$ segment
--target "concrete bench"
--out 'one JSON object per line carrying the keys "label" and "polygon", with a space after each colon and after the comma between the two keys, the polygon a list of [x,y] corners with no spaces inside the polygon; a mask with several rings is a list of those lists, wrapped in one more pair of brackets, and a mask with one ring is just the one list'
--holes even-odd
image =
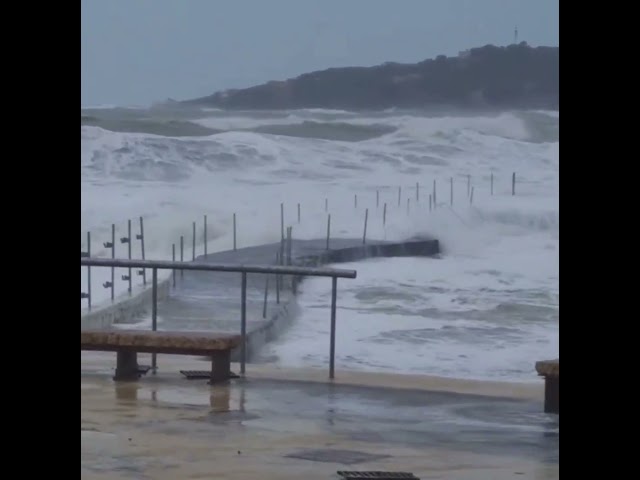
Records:
{"label": "concrete bench", "polygon": [[559,414],[559,359],[554,360],[538,361],[535,365],[537,373],[545,378],[545,396],[544,411],[547,413],[552,413]]}
{"label": "concrete bench", "polygon": [[238,335],[214,334],[191,332],[147,331],[129,330],[81,330],[81,351],[115,351],[117,355],[117,364],[114,381],[126,381],[137,380],[140,375],[137,359],[137,353],[173,354],[184,355],[206,356],[212,360],[210,383],[220,382],[229,378],[230,374],[230,352],[241,343],[242,337]]}

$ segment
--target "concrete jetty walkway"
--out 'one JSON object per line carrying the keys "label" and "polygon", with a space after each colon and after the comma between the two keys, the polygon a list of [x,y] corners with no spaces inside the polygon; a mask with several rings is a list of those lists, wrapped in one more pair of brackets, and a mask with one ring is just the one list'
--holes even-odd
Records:
{"label": "concrete jetty walkway", "polygon": [[[158,330],[199,331],[226,333],[240,333],[241,277],[240,273],[175,271],[175,288],[171,288],[168,296],[158,306]],[[420,238],[402,242],[370,241],[363,245],[362,240],[346,239],[331,239],[327,250],[326,240],[291,240],[291,264],[299,266],[317,266],[333,263],[350,262],[367,258],[401,256],[433,256],[440,252],[438,241],[430,238]],[[266,315],[263,319],[264,298],[267,274],[249,274],[247,278],[248,359],[265,342],[276,337],[281,329],[285,328],[295,313],[295,304],[292,300],[292,277],[283,277],[278,304],[275,275],[269,275],[268,296]],[[251,264],[276,265],[276,253],[281,252],[281,243],[275,243],[227,251],[218,252],[195,258],[197,263]],[[340,280],[338,286],[338,303],[340,294]]]}

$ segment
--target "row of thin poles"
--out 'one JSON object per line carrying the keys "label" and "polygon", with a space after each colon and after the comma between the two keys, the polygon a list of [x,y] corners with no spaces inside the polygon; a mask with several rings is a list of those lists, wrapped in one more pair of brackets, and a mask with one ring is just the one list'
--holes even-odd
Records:
{"label": "row of thin poles", "polygon": [[[127,226],[127,236],[120,237],[120,244],[127,244],[127,249],[128,259],[132,259],[132,248],[133,244],[132,229],[132,222],[128,219]],[[109,240],[103,242],[103,246],[111,251],[111,258],[116,259],[116,227],[113,223],[111,226],[111,235]],[[88,309],[91,310],[92,306],[92,294],[91,267],[87,265],[87,292],[81,292],[81,298],[86,298],[88,302]],[[143,217],[139,217],[139,232],[136,236],[136,240],[140,241],[141,258],[145,260],[145,247],[144,224]],[[111,266],[111,273],[110,280],[103,282],[103,288],[110,289],[110,295],[112,302],[115,298],[115,268]],[[132,281],[133,277],[131,268],[129,268],[127,274],[121,277],[122,280],[128,282],[128,291],[130,295],[132,291]],[[91,232],[87,232],[87,250],[81,253],[81,257],[91,257]],[[142,269],[136,272],[138,275],[142,276],[143,284],[146,285],[146,270]]]}
{"label": "row of thin poles", "polygon": [[[436,180],[433,180],[432,192],[428,196],[430,209],[437,207],[437,193]],[[467,185],[467,197],[472,204],[473,195],[475,188],[472,184],[470,174],[466,175]],[[450,205],[454,204],[454,177],[449,177],[450,191]],[[419,182],[415,183],[415,199],[416,203],[420,203],[420,198],[421,186]],[[514,197],[516,193],[516,173],[513,171],[511,182],[511,193]],[[397,206],[402,207],[402,185],[397,188]],[[494,196],[494,174],[490,174],[490,194]],[[376,208],[380,208],[380,190],[376,188]],[[329,213],[329,199],[325,197],[324,204],[324,208],[325,212]],[[358,209],[358,195],[354,193],[354,208]],[[298,223],[300,220],[300,204],[298,204]],[[411,197],[407,197],[407,209],[410,205]],[[382,205],[386,210],[387,201]]]}
{"label": "row of thin poles", "polygon": [[[120,238],[120,243],[127,245],[128,258],[132,259],[132,221],[128,220],[126,236]],[[87,299],[89,311],[92,307],[91,267],[87,267],[87,292],[81,292],[81,299]],[[112,223],[111,238],[103,243],[104,247],[111,250],[111,257],[116,258],[116,226]],[[145,260],[144,218],[139,216],[139,232],[135,238],[140,241],[141,258]],[[115,298],[115,268],[111,268],[111,278],[103,283],[103,288],[110,289],[110,297],[113,302]],[[433,180],[432,192],[428,196],[429,211],[438,207],[436,180]],[[204,257],[207,258],[208,232],[207,215],[204,215],[203,238]],[[196,259],[197,224],[192,222],[192,260]],[[471,182],[471,175],[467,175],[467,196],[469,204],[473,204],[474,192],[475,188]],[[236,213],[233,213],[232,219],[233,227],[233,251],[237,250],[237,220]],[[128,282],[127,293],[132,294],[133,275],[130,268],[126,275],[122,275],[121,280]],[[330,247],[331,224],[331,213],[327,214],[326,250]],[[284,217],[284,203],[280,203],[281,229],[281,239],[285,236]],[[365,208],[363,244],[366,244],[369,209]],[[454,205],[454,180],[452,176],[449,180],[450,186],[450,206]],[[91,256],[91,232],[87,232],[87,250],[82,255]],[[179,241],[180,251],[180,261],[184,261],[184,238],[182,234]],[[421,188],[420,182],[415,183],[415,201],[419,204]],[[387,213],[387,202],[383,202],[382,225],[386,227]],[[514,196],[516,192],[516,173],[512,173],[511,192]],[[402,186],[398,186],[397,204],[401,207],[402,199]],[[494,173],[490,174],[490,193],[494,195]],[[301,204],[297,202],[297,223],[301,223]],[[142,277],[144,286],[146,284],[146,271],[142,269],[136,273]],[[380,207],[380,190],[376,189],[376,208]],[[172,243],[172,259],[176,261],[176,245]],[[358,208],[358,195],[354,194],[354,208]],[[324,206],[327,213],[329,208],[329,199],[325,198]],[[407,213],[410,209],[411,198],[407,198]],[[175,271],[173,271],[173,286],[176,284]],[[181,271],[181,278],[185,272]]]}
{"label": "row of thin poles", "polygon": [[[129,219],[127,222],[127,235],[120,238],[120,244],[127,244],[127,258],[132,259],[132,249],[133,245],[132,228],[132,223]],[[110,250],[111,258],[116,258],[116,224],[111,224],[111,238],[103,243],[104,248]],[[92,307],[92,294],[91,267],[87,267],[87,292],[81,292],[81,299],[87,299],[89,311]],[[139,231],[135,239],[140,241],[141,259],[145,260],[145,246],[144,223],[143,217],[139,217]],[[110,280],[104,282],[103,287],[110,290],[110,297],[113,302],[115,299],[115,268],[112,267]],[[204,215],[204,225],[203,234],[204,254],[205,258],[208,254],[207,248],[208,244],[208,232],[207,215]],[[127,274],[121,277],[122,280],[128,282],[128,286],[127,290],[130,296],[133,288],[133,277],[131,268],[129,268]],[[192,260],[196,259],[196,222],[192,222]],[[87,232],[87,251],[81,251],[81,256],[91,257],[91,232]],[[184,261],[185,257],[184,250],[185,247],[184,236],[180,235],[180,260]],[[233,217],[233,224],[234,226],[233,245],[235,251],[237,247],[236,234],[236,216],[234,212]],[[147,282],[145,269],[141,269],[137,272],[142,278],[145,287]],[[172,259],[176,261],[176,245],[172,243]],[[175,270],[173,283],[175,287]]]}

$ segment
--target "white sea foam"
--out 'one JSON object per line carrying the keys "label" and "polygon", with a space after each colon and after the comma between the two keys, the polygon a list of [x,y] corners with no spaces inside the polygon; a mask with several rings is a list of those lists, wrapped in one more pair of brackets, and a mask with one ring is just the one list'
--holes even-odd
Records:
{"label": "white sea foam", "polygon": [[[286,220],[296,238],[322,238],[326,233],[325,197],[332,217],[332,235],[361,237],[365,208],[369,208],[368,238],[400,240],[416,234],[430,234],[440,239],[444,252],[442,259],[398,259],[378,260],[352,265],[360,272],[357,281],[340,281],[338,367],[424,372],[483,378],[530,378],[533,361],[557,354],[558,302],[559,159],[557,138],[536,130],[536,122],[558,122],[559,115],[545,112],[517,112],[475,117],[430,117],[395,112],[365,116],[344,112],[297,111],[252,117],[248,112],[226,116],[218,111],[202,123],[234,130],[309,120],[345,122],[355,125],[391,125],[397,130],[367,141],[345,142],[238,131],[204,137],[174,138],[134,133],[116,133],[96,127],[81,127],[81,249],[86,249],[86,230],[92,233],[92,255],[111,256],[102,243],[110,239],[112,222],[116,224],[117,258],[127,257],[127,248],[118,239],[126,235],[127,219],[133,219],[133,236],[138,232],[138,217],[145,217],[146,258],[171,259],[171,246],[184,238],[186,260],[191,258],[192,222],[197,221],[196,252],[203,251],[203,214],[208,216],[208,251],[228,249],[232,244],[232,214],[237,214],[238,246],[249,246],[280,239],[280,202],[284,203]],[[328,349],[327,282],[313,280],[303,284],[302,316],[284,337],[266,352],[280,363],[325,363]],[[109,300],[109,290],[101,286],[110,276],[109,269],[92,269],[94,306]],[[438,210],[428,212],[428,196],[436,179]],[[116,271],[116,294],[125,293],[127,285]],[[472,206],[467,197],[468,174],[474,191]],[[511,174],[516,171],[516,196],[511,196]],[[133,258],[140,258],[140,243],[133,241]],[[86,290],[86,269],[81,269],[81,290]],[[449,206],[451,178],[454,185],[454,206]],[[387,225],[382,225],[383,203],[387,203]],[[301,203],[301,223],[297,224],[296,203]],[[416,205],[416,182],[420,182],[420,203]],[[489,192],[493,173],[494,195]],[[402,187],[400,208],[397,188]],[[381,201],[376,208],[376,189]]]}

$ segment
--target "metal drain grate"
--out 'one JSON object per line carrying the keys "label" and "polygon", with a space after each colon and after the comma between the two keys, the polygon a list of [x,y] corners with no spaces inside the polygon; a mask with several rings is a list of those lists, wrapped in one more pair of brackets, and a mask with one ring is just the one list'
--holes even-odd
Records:
{"label": "metal drain grate", "polygon": [[336,473],[345,480],[357,480],[361,479],[380,480],[397,480],[401,479],[408,480],[421,480],[412,473],[406,472],[396,472],[374,471],[339,471]]}
{"label": "metal drain grate", "polygon": [[[208,380],[211,376],[211,371],[181,370],[180,373],[185,376],[189,380],[202,379],[206,379]],[[229,372],[229,379],[241,378],[233,372]]]}

